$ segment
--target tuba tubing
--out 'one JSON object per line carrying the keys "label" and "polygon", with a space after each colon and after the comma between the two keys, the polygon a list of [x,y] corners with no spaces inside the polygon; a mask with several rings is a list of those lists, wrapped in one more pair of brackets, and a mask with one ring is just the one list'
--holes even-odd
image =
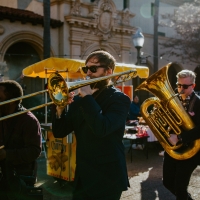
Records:
{"label": "tuba tubing", "polygon": [[[171,64],[171,63],[165,66],[148,78],[134,90],[145,90],[153,94],[156,97],[152,97],[145,100],[141,106],[141,114],[144,119],[149,126],[151,130],[162,146],[169,155],[175,159],[179,160],[183,160],[188,159],[192,157],[199,151],[200,147],[200,139],[191,142],[186,146],[182,144],[178,144],[174,146],[168,141],[170,134],[174,134],[179,135],[183,130],[187,131],[195,127],[193,122],[187,112],[186,112],[177,96],[172,89],[168,79],[168,71]],[[153,105],[155,109],[149,112],[149,108]]]}

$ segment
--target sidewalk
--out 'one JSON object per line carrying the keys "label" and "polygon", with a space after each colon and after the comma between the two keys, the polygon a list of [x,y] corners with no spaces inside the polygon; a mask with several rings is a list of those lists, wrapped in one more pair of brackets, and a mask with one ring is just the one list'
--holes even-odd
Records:
{"label": "sidewalk", "polygon": [[[158,155],[159,151],[151,145],[149,145],[149,156],[148,160],[142,150],[133,150],[132,164],[131,162],[130,153],[128,153],[128,148],[126,151],[126,158],[127,162],[128,174],[130,182],[130,188],[126,191],[122,193],[121,200],[175,200],[175,198],[162,184],[162,167],[163,157]],[[72,186],[73,182],[67,182],[59,183],[52,177],[46,175],[46,161],[44,156],[38,159],[38,181],[37,185],[39,185],[43,188],[44,194],[44,200],[71,200],[71,196]],[[198,166],[192,175],[189,187],[189,191],[192,195],[195,200],[200,200],[200,176],[199,178],[200,170],[200,166]]]}

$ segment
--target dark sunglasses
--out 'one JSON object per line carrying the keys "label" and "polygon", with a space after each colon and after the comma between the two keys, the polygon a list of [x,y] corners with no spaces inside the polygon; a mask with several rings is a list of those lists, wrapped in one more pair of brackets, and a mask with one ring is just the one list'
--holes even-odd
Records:
{"label": "dark sunglasses", "polygon": [[184,87],[182,88],[184,89],[188,89],[188,87],[194,85],[192,84],[189,85],[183,84],[184,85],[180,84],[176,83],[178,84],[176,84],[178,88]]}
{"label": "dark sunglasses", "polygon": [[93,66],[87,67],[89,66],[82,67],[83,72],[86,73],[87,73],[88,69],[93,73],[96,73],[98,68],[108,68],[104,65],[99,65],[101,66]]}

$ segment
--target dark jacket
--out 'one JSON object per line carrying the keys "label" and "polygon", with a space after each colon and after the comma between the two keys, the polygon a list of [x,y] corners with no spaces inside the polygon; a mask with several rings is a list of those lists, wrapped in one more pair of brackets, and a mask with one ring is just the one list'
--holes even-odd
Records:
{"label": "dark jacket", "polygon": [[[9,165],[13,166],[13,170],[14,168],[18,174],[29,175],[33,174],[33,169],[35,161],[39,156],[41,152],[41,130],[39,122],[36,118],[31,112],[29,112],[10,118],[0,121],[0,145],[5,145],[6,154],[6,158],[5,162],[9,163]],[[21,106],[15,111],[21,111],[25,109]]]}
{"label": "dark jacket", "polygon": [[200,97],[195,93],[193,93],[191,98],[190,101],[190,102],[195,98],[194,104],[190,110],[190,106],[189,109],[189,111],[194,113],[194,115],[191,115],[189,114],[196,127],[195,128],[188,131],[185,131],[181,133],[182,142],[185,143],[193,141],[197,139],[200,139]]}
{"label": "dark jacket", "polygon": [[83,98],[78,98],[71,104],[68,112],[65,116],[64,112],[59,120],[55,115],[52,124],[53,136],[61,138],[74,131],[77,140],[76,159],[76,164],[75,183],[80,178],[83,186],[93,195],[101,193],[104,190],[111,187],[119,191],[127,190],[129,185],[124,151],[124,147],[122,142],[125,126],[125,122],[130,104],[130,98],[113,87],[110,86],[102,91],[95,92],[96,100],[92,95],[88,95]]}
{"label": "dark jacket", "polygon": [[136,103],[132,101],[131,106],[130,104],[129,114],[127,119],[130,120],[138,120],[138,117],[141,116],[140,113],[140,103]]}

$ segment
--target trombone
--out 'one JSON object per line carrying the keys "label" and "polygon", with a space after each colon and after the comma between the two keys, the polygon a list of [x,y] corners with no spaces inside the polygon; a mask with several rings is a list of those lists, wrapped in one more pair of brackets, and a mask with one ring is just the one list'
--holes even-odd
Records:
{"label": "trombone", "polygon": [[53,102],[48,102],[28,109],[26,110],[14,113],[0,118],[0,121],[25,113],[31,111],[45,107],[53,104],[64,107],[67,105],[68,95],[71,92],[79,88],[101,81],[114,78],[115,80],[108,85],[116,85],[120,83],[122,83],[136,77],[137,75],[137,71],[138,70],[134,69],[133,70],[129,70],[124,72],[114,74],[107,76],[91,79],[82,81],[72,82],[65,82],[64,78],[57,72],[51,74],[48,80],[48,89],[47,89],[33,93],[16,98],[11,99],[6,101],[0,102],[0,106],[19,100],[20,100],[31,97],[48,92],[52,101]]}

